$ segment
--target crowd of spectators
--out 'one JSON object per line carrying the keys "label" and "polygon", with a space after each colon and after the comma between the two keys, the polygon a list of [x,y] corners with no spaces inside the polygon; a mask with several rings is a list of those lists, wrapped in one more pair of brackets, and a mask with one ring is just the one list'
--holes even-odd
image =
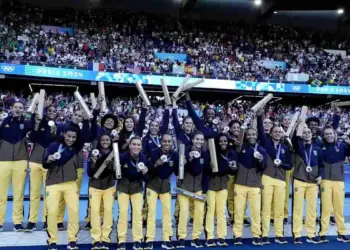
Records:
{"label": "crowd of spectators", "polygon": [[[175,67],[185,67],[183,62],[157,59],[154,52],[178,53],[187,54],[186,68],[197,74],[217,78],[227,78],[254,81],[284,81],[288,72],[309,74],[310,78],[319,80],[324,83],[345,84],[350,84],[350,57],[326,52],[325,49],[332,49],[349,51],[349,40],[345,37],[339,37],[334,34],[317,32],[294,28],[284,28],[272,25],[260,26],[256,24],[248,24],[239,22],[221,23],[210,21],[189,21],[141,13],[125,12],[114,10],[97,10],[77,11],[73,9],[55,10],[45,10],[40,7],[19,3],[15,0],[5,0],[0,8],[0,60],[18,63],[27,63],[53,65],[63,67],[70,66],[80,68],[86,68],[89,62],[103,63],[106,70],[121,72],[148,73],[172,73]],[[73,28],[73,35],[51,31],[44,31],[41,25],[52,25]],[[279,67],[268,69],[264,67],[263,60],[285,61],[287,66],[285,69]]]}

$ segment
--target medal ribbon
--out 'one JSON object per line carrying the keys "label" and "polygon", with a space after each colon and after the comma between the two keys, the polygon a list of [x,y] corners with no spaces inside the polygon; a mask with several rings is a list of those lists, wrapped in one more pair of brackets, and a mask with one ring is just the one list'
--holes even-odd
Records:
{"label": "medal ribbon", "polygon": [[305,158],[307,166],[311,166],[311,155],[313,147],[311,144],[309,151],[309,152],[308,154],[306,148],[305,151]]}
{"label": "medal ribbon", "polygon": [[280,160],[281,144],[279,144],[278,147],[276,155],[276,159]]}

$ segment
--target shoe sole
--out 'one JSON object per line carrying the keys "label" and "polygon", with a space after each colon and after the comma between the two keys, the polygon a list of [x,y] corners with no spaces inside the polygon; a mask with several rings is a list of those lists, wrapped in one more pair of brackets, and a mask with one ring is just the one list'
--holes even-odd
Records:
{"label": "shoe sole", "polygon": [[203,248],[203,246],[198,246],[194,244],[191,243],[191,246],[197,248]]}
{"label": "shoe sole", "polygon": [[31,229],[33,230],[25,229],[24,232],[31,233],[37,229],[35,228]]}
{"label": "shoe sole", "polygon": [[184,246],[178,246],[175,248],[180,249],[184,249],[186,247]]}
{"label": "shoe sole", "polygon": [[346,240],[340,239],[337,238],[338,243],[339,242],[346,243],[350,243],[350,240]]}
{"label": "shoe sole", "polygon": [[288,244],[288,242],[275,241],[276,244]]}
{"label": "shoe sole", "polygon": [[260,244],[265,245],[270,245],[272,243],[268,242],[263,242]]}
{"label": "shoe sole", "polygon": [[168,247],[162,244],[161,247],[162,248],[164,249],[171,250],[175,249],[175,247]]}
{"label": "shoe sole", "polygon": [[207,248],[208,247],[216,247],[216,244],[205,244]]}
{"label": "shoe sole", "polygon": [[24,229],[20,229],[20,230],[13,229],[14,232],[24,232]]}
{"label": "shoe sole", "polygon": [[255,242],[251,243],[255,246],[262,246],[264,244],[260,243],[253,243]]}
{"label": "shoe sole", "polygon": [[300,245],[304,243],[301,242],[294,242],[294,244]]}
{"label": "shoe sole", "polygon": [[310,240],[306,240],[307,243],[314,244],[319,244],[321,242],[317,242]]}
{"label": "shoe sole", "polygon": [[221,244],[217,243],[217,246],[223,247],[227,247],[228,246],[227,242],[226,244]]}

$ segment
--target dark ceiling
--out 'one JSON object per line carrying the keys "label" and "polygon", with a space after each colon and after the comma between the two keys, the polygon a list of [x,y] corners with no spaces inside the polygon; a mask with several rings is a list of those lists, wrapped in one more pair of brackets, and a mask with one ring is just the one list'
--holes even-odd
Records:
{"label": "dark ceiling", "polygon": [[[242,19],[254,21],[266,21],[270,23],[291,25],[327,29],[336,29],[340,26],[346,25],[350,23],[350,0],[262,0],[261,6],[254,6],[254,0],[62,0],[58,1],[36,0],[20,0],[26,2],[37,3],[42,6],[56,8],[67,6],[73,6],[80,9],[87,8],[91,6],[98,8],[108,8],[129,9],[139,11],[176,15],[184,15],[188,17],[200,19]],[[344,9],[344,14],[340,15],[335,11],[340,8]]]}

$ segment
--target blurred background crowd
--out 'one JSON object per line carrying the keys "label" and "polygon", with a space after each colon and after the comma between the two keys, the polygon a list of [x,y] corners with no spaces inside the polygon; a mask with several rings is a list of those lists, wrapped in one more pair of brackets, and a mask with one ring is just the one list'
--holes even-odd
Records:
{"label": "blurred background crowd", "polygon": [[[118,11],[114,10],[97,10],[77,11],[71,8],[63,10],[46,10],[34,5],[20,4],[15,0],[5,0],[0,8],[0,62],[25,63],[65,67],[88,68],[89,62],[102,64],[104,69],[108,71],[140,73],[161,73],[171,74],[178,73],[185,68],[187,72],[208,77],[255,81],[286,81],[288,73],[307,73],[310,79],[329,84],[350,84],[350,57],[327,51],[331,49],[349,51],[349,41],[346,37],[339,39],[332,34],[325,32],[317,32],[305,29],[287,28],[271,25],[259,25],[240,22],[220,23],[213,21],[186,21],[173,18],[158,17],[150,14]],[[175,58],[158,58],[155,53],[175,53],[185,55],[185,59],[180,61]],[[265,61],[277,61],[285,63],[285,67],[278,66],[266,67]],[[41,25],[51,25],[68,28],[61,31],[45,28]]]}

